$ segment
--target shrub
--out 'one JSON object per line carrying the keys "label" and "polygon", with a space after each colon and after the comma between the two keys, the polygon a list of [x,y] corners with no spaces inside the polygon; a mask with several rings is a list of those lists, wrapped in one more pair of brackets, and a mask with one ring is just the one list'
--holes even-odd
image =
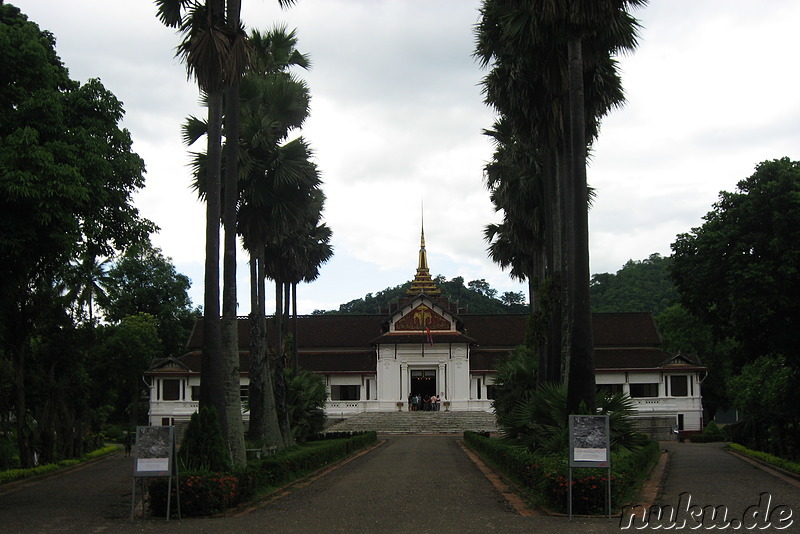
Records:
{"label": "shrub", "polygon": [[[240,494],[238,487],[239,483],[237,477],[229,474],[211,473],[194,473],[180,477],[180,506],[182,515],[193,516],[203,516],[221,512],[239,502]],[[149,486],[151,511],[153,515],[162,516],[166,515],[166,494],[170,479],[163,477],[152,479]],[[177,513],[178,509],[176,485],[173,481],[171,489],[171,498],[170,511]]]}
{"label": "shrub", "polygon": [[19,467],[19,462],[18,451],[16,445],[12,439],[6,437],[4,438],[0,438],[0,471]]}
{"label": "shrub", "polygon": [[704,443],[726,441],[727,439],[727,433],[712,420],[706,427],[702,433],[689,435],[688,437],[691,442],[696,443]]}
{"label": "shrub", "polygon": [[227,447],[223,436],[216,410],[212,407],[204,406],[192,415],[184,434],[178,457],[184,469],[192,471],[203,471],[224,472],[230,467],[230,456],[227,451]]}
{"label": "shrub", "polygon": [[125,430],[119,425],[111,425],[105,430],[104,434],[107,439],[118,443],[122,443],[125,435]]}
{"label": "shrub", "polygon": [[[223,474],[218,473],[194,471],[180,474],[181,514],[186,516],[214,514],[236,505],[261,491],[283,485],[307,473],[323,467],[373,443],[377,440],[377,434],[373,432],[364,432],[346,439],[323,440],[285,450],[274,456],[251,460],[245,468]],[[154,478],[150,485],[150,505],[152,515],[165,515],[168,478]],[[173,487],[171,510],[177,511],[176,491]]]}
{"label": "shrub", "polygon": [[783,458],[777,457],[771,454],[760,451],[749,449],[737,443],[730,443],[729,448],[733,450],[760,460],[767,463],[778,467],[797,474],[800,474],[800,464]]}
{"label": "shrub", "polygon": [[[531,452],[526,447],[505,439],[494,439],[483,437],[474,432],[465,432],[464,439],[467,445],[508,475],[513,480],[531,491],[543,505],[566,513],[569,493],[568,460],[566,453],[545,455]],[[658,443],[652,441],[635,451],[623,451],[612,454],[612,507],[633,497],[631,493],[659,455]],[[605,509],[607,469],[573,469],[573,513],[602,513]]]}
{"label": "shrub", "polygon": [[0,484],[11,482],[52,472],[60,469],[74,466],[86,461],[92,459],[117,451],[117,446],[107,446],[91,452],[78,459],[70,459],[62,460],[56,463],[46,464],[32,468],[24,469],[13,469],[0,471]]}

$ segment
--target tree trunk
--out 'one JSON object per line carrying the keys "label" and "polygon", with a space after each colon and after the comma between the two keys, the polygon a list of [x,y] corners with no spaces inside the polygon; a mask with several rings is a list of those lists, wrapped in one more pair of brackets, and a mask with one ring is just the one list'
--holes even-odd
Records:
{"label": "tree trunk", "polygon": [[581,402],[585,403],[591,414],[595,412],[596,394],[591,308],[589,286],[590,279],[588,229],[588,192],[586,176],[586,149],[582,52],[580,39],[574,38],[568,42],[570,92],[570,141],[572,189],[572,230],[573,262],[570,282],[572,300],[571,304],[572,312],[571,359],[569,368],[568,397],[568,410],[575,414]]}
{"label": "tree trunk", "polygon": [[562,318],[561,313],[561,288],[562,242],[562,225],[560,176],[557,151],[551,149],[544,152],[543,171],[546,225],[544,250],[545,258],[541,277],[543,290],[549,292],[544,298],[548,303],[549,309],[543,310],[547,324],[547,338],[540,354],[540,361],[539,383],[556,383],[562,381],[561,364],[562,360],[561,345]]}
{"label": "tree trunk", "polygon": [[250,327],[251,335],[250,399],[250,418],[249,439],[276,446],[281,450],[284,446],[277,415],[268,354],[265,313],[265,293],[264,258],[263,247],[256,247],[261,253],[251,257],[251,323]]}
{"label": "tree trunk", "polygon": [[227,139],[226,143],[224,200],[223,213],[224,240],[223,282],[222,327],[223,350],[225,365],[225,387],[227,428],[223,429],[225,437],[230,449],[234,466],[246,466],[246,455],[242,417],[237,309],[236,256],[237,239],[236,224],[236,206],[238,195],[237,175],[238,171],[239,87],[238,83],[226,89],[226,108],[225,119]]}
{"label": "tree trunk", "polygon": [[275,323],[274,327],[276,336],[275,351],[275,396],[276,410],[282,437],[286,447],[292,446],[293,442],[289,422],[287,400],[287,387],[285,375],[285,360],[283,340],[284,327],[283,322],[283,283],[275,281],[275,294],[276,298],[275,307]]}
{"label": "tree trunk", "polygon": [[293,373],[296,377],[299,371],[298,350],[298,328],[297,305],[297,283],[293,282],[291,286],[292,294],[292,337],[293,343],[292,347],[293,365]]}
{"label": "tree trunk", "polygon": [[225,410],[224,363],[222,356],[222,342],[220,326],[219,252],[220,246],[220,183],[221,149],[222,89],[208,92],[208,135],[206,189],[206,249],[204,291],[203,348],[201,371],[201,383],[200,406],[210,406],[215,408],[220,418],[221,427],[225,428],[224,419]]}

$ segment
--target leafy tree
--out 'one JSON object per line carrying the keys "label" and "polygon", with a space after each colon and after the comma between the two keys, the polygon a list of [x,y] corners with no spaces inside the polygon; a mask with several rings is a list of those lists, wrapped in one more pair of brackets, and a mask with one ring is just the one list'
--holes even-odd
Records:
{"label": "leafy tree", "polygon": [[483,279],[471,281],[467,284],[469,288],[476,292],[489,298],[494,298],[498,292],[489,286],[490,285]]}
{"label": "leafy tree", "polygon": [[108,320],[115,324],[127,317],[142,313],[150,314],[154,319],[163,348],[159,351],[161,356],[177,356],[181,355],[197,314],[191,307],[191,302],[188,293],[191,283],[188,277],[177,272],[170,259],[164,256],[160,249],[146,245],[128,251],[113,264],[106,277],[107,290],[100,302]]}
{"label": "leafy tree", "polygon": [[768,354],[744,365],[739,373],[729,378],[728,383],[733,405],[743,413],[747,427],[751,430],[752,434],[748,437],[757,449],[766,450],[785,457],[797,457],[800,450],[798,439],[800,432],[797,428],[797,406],[800,399],[795,386],[800,375],[798,369],[787,365],[786,359],[780,355]]}
{"label": "leafy tree", "polygon": [[721,192],[718,201],[704,218],[704,225],[680,236],[672,246],[674,252],[672,271],[682,301],[686,308],[712,327],[716,339],[730,337],[740,342],[744,361],[751,361],[762,355],[772,353],[783,354],[792,367],[800,367],[800,353],[795,334],[800,328],[800,310],[795,299],[800,289],[800,163],[784,158],[760,163],[752,176],[738,183],[736,193]]}
{"label": "leafy tree", "polygon": [[510,307],[518,305],[525,305],[525,298],[524,293],[520,292],[505,292],[501,295],[500,299],[503,304]]}
{"label": "leafy tree", "polygon": [[[793,377],[800,371],[800,353],[796,341],[796,333],[800,325],[800,309],[796,304],[800,284],[800,163],[784,158],[760,163],[752,176],[739,182],[734,193],[722,191],[712,210],[705,216],[703,225],[679,236],[672,246],[674,253],[671,271],[683,304],[688,311],[709,327],[715,344],[731,347],[725,358],[711,369],[726,377],[741,377],[728,381],[728,394],[733,402],[752,409],[754,405],[742,397],[746,391],[742,382],[750,374],[755,385],[771,364],[779,375],[784,366]],[[779,398],[771,397],[768,402],[777,408],[790,407],[779,422],[754,415],[750,422],[753,430],[747,434],[763,436],[770,432],[790,441],[799,450],[800,436],[796,430],[800,421],[800,405],[792,388],[786,388]],[[780,355],[782,363],[778,366],[772,355]],[[766,442],[759,438],[756,444],[763,446]]]}
{"label": "leafy tree", "polygon": [[155,226],[141,217],[132,202],[133,193],[144,185],[144,163],[131,149],[132,143],[129,132],[118,127],[123,115],[122,104],[96,79],[83,85],[71,80],[55,51],[55,40],[50,33],[42,31],[14,6],[0,3],[0,57],[4,73],[0,87],[0,234],[0,281],[0,354],[12,361],[15,371],[15,408],[21,464],[31,465],[33,450],[29,435],[22,431],[29,416],[25,380],[27,363],[36,326],[49,306],[43,306],[41,301],[55,302],[53,291],[66,277],[65,266],[78,261],[86,250],[98,257],[109,257],[116,251],[145,240]]}
{"label": "leafy tree", "polygon": [[142,377],[154,360],[162,355],[162,346],[158,334],[156,317],[146,313],[138,313],[124,318],[117,324],[104,327],[100,337],[99,361],[98,366],[103,372],[103,376],[113,384],[116,391],[121,393],[118,398],[125,400],[123,406],[129,417],[130,426],[139,425],[139,401],[142,389]]}
{"label": "leafy tree", "polygon": [[615,274],[604,273],[593,275],[591,282],[592,308],[594,312],[629,312],[650,311],[656,316],[677,301],[678,294],[668,270],[672,259],[656,253],[641,261],[630,260]]}

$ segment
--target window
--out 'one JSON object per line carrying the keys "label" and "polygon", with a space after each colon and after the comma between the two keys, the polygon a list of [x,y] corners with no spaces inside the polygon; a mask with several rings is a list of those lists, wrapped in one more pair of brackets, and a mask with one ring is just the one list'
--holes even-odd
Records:
{"label": "window", "polygon": [[181,381],[178,379],[163,379],[162,382],[162,394],[161,399],[167,401],[176,401],[181,399],[180,393],[181,391]]}
{"label": "window", "polygon": [[630,395],[632,398],[659,397],[659,383],[641,383],[639,384],[630,384]]}
{"label": "window", "polygon": [[494,386],[493,384],[490,384],[486,385],[486,398],[489,400],[493,400],[495,397]]}
{"label": "window", "polygon": [[331,400],[340,400],[344,401],[355,400],[360,400],[360,385],[331,385]]}
{"label": "window", "polygon": [[674,376],[670,376],[670,395],[676,397],[681,397],[688,396],[688,383],[687,376],[683,375],[676,375]]}
{"label": "window", "polygon": [[200,386],[191,386],[191,400],[194,401],[199,401],[200,397]]}

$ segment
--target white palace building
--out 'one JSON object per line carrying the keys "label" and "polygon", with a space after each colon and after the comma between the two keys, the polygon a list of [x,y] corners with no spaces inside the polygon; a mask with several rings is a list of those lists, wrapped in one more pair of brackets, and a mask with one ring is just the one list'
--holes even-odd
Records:
{"label": "white palace building", "polygon": [[[465,411],[492,411],[494,364],[524,341],[528,315],[470,315],[442,297],[429,273],[423,232],[416,275],[406,297],[385,312],[368,315],[315,315],[297,317],[298,358],[300,366],[324,376],[329,391],[325,411],[330,418],[341,418],[368,411],[390,412],[409,409],[408,400],[412,394],[441,395],[442,410]],[[596,375],[597,386],[628,393],[635,402],[644,427],[675,428],[689,432],[702,430],[701,384],[707,370],[695,356],[669,354],[660,349],[661,339],[651,313],[605,313],[593,315]],[[160,360],[146,375],[150,388],[149,424],[154,425],[180,424],[188,420],[198,406],[202,336],[201,318],[195,326],[183,357]],[[250,343],[248,320],[242,317],[239,322],[242,395],[247,393]]]}

